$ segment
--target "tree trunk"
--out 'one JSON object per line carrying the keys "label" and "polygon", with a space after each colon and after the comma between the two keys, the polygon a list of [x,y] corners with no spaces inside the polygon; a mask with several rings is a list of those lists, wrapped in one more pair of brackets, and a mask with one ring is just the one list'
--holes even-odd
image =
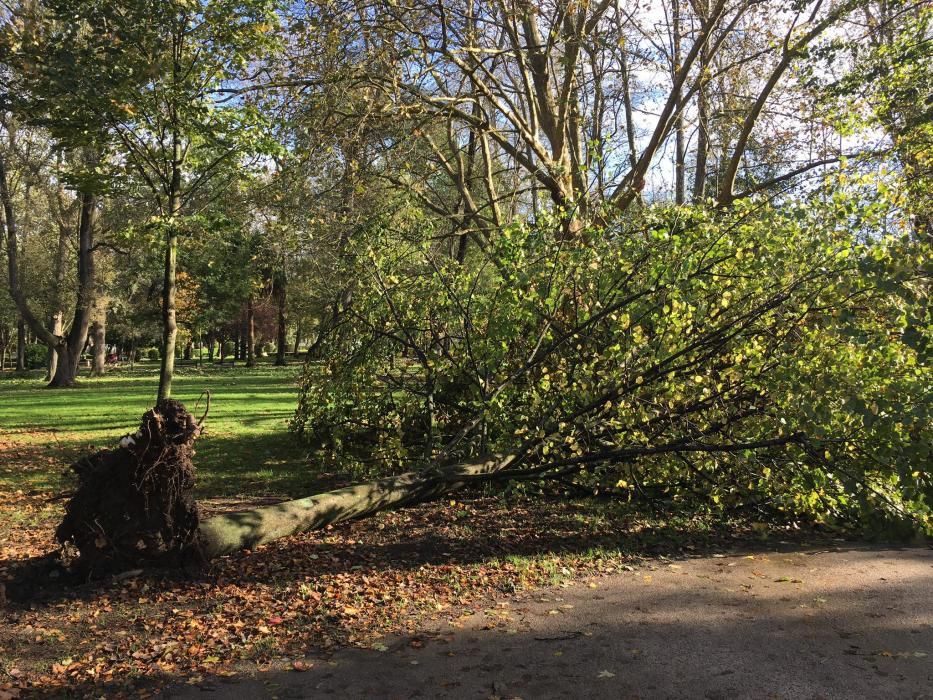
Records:
{"label": "tree trunk", "polygon": [[[692,199],[694,203],[700,203],[705,199],[706,193],[707,167],[709,148],[709,133],[710,125],[708,99],[710,62],[709,48],[705,45],[701,50],[699,61],[699,68],[700,74],[697,85],[697,140],[694,178],[692,190]],[[706,22],[708,13],[708,0],[699,0],[695,4],[695,9],[701,22]]]}
{"label": "tree trunk", "polygon": [[19,316],[17,324],[17,334],[16,355],[15,359],[17,371],[24,371],[26,368],[25,358],[26,338],[26,324],[22,316]]}
{"label": "tree trunk", "polygon": [[66,388],[74,386],[78,372],[80,360],[80,351],[75,352],[70,346],[70,343],[66,342],[57,347],[58,360],[55,374],[48,385],[51,388]]}
{"label": "tree trunk", "polygon": [[215,337],[213,333],[208,334],[208,357],[209,363],[213,363],[215,355]]}
{"label": "tree trunk", "polygon": [[97,216],[97,198],[92,194],[82,193],[79,226],[78,263],[78,291],[75,314],[68,337],[59,339],[56,348],[59,356],[55,373],[48,387],[69,387],[74,385],[77,375],[81,353],[86,344],[92,308],[92,297],[95,278],[95,268],[93,239]]}
{"label": "tree trunk", "polygon": [[254,311],[252,297],[250,296],[247,302],[246,325],[246,367],[255,367],[255,324]]}
{"label": "tree trunk", "polygon": [[93,344],[91,375],[97,377],[103,376],[106,370],[106,301],[102,298],[95,299],[93,310],[93,320],[91,324],[89,332],[91,341]]}
{"label": "tree trunk", "polygon": [[200,553],[207,560],[242,549],[251,549],[283,537],[322,528],[335,523],[364,517],[382,511],[432,500],[459,489],[476,477],[491,476],[509,466],[510,458],[490,458],[483,461],[451,465],[419,473],[413,472],[352,486],[304,498],[242,512],[214,516],[199,524],[197,542]]}
{"label": "tree trunk", "polygon": [[277,332],[276,353],[275,366],[286,366],[287,324],[286,306],[287,300],[287,293],[286,282],[283,273],[274,275],[273,282],[273,294],[277,303]]}
{"label": "tree trunk", "polygon": [[99,319],[94,321],[91,327],[90,332],[93,343],[93,355],[91,375],[97,377],[104,376],[106,364],[105,326],[103,320]]}
{"label": "tree trunk", "polygon": [[301,342],[302,338],[302,326],[300,318],[296,324],[296,329],[294,342],[293,349],[293,356],[297,357],[299,355]]}
{"label": "tree trunk", "polygon": [[166,236],[166,248],[163,279],[162,314],[162,353],[160,371],[160,381],[158,391],[157,400],[162,400],[171,396],[172,383],[174,374],[175,346],[177,333],[176,312],[176,274],[178,241],[176,228],[173,221]]}
{"label": "tree trunk", "polygon": [[[48,352],[46,381],[50,381],[56,373],[58,360],[58,352],[54,347],[50,347]],[[50,327],[53,335],[60,337],[63,331],[62,325],[63,315],[61,311],[57,311],[50,319]]]}
{"label": "tree trunk", "polygon": [[[65,282],[66,266],[69,242],[71,231],[64,201],[64,188],[60,185],[53,203],[57,205],[57,217],[59,234],[58,239],[58,246],[54,270],[55,279],[54,308],[50,323],[50,327],[54,336],[61,337],[63,333]],[[56,374],[58,359],[58,354],[55,348],[50,347],[49,351],[46,381],[50,381]]]}
{"label": "tree trunk", "polygon": [[[682,205],[685,201],[685,131],[683,109],[683,87],[677,87],[675,96],[676,104],[675,137],[675,204]],[[673,0],[672,10],[673,67],[672,76],[676,76],[681,69],[681,29],[680,0]]]}

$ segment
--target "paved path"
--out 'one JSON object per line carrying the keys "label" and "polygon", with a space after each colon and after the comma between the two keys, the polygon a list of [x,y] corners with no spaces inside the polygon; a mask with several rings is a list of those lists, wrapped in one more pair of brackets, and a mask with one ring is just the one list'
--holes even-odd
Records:
{"label": "paved path", "polygon": [[204,687],[180,687],[168,696],[181,699],[242,698],[653,698],[933,698],[933,550],[847,548],[837,550],[726,556],[654,561],[610,577],[591,579],[498,603],[494,608],[425,629],[416,636],[385,640],[386,651],[343,649],[328,659],[308,658],[309,671],[272,671],[249,678],[219,679]]}

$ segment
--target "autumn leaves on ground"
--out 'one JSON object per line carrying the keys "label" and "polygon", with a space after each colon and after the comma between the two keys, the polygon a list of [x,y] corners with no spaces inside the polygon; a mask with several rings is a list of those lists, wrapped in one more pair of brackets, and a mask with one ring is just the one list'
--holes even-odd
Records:
{"label": "autumn leaves on ground", "polygon": [[[132,572],[22,605],[7,603],[0,616],[0,698],[26,690],[66,689],[70,692],[151,692],[165,682],[185,682],[283,663],[301,671],[305,655],[347,644],[378,649],[385,634],[416,629],[425,618],[457,620],[503,595],[588,574],[613,573],[634,557],[660,547],[669,550],[699,547],[723,537],[700,523],[679,522],[668,530],[615,506],[478,491],[447,500],[283,540],[257,550],[226,557],[201,570]],[[145,367],[86,382],[95,386],[63,392],[44,390],[37,378],[0,380],[0,577],[21,561],[54,550],[53,532],[72,481],[66,467],[79,455],[113,443],[134,427],[151,398]],[[260,502],[315,493],[360,475],[324,472],[285,429],[294,402],[294,370],[263,367],[253,370],[189,370],[178,379],[178,396],[193,407],[205,387],[214,394],[207,433],[198,445],[198,496],[209,511],[234,510]]]}

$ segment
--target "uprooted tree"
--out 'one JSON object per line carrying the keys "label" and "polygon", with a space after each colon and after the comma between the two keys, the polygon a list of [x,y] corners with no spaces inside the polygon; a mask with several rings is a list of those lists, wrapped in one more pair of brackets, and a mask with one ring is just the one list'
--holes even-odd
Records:
{"label": "uprooted tree", "polygon": [[548,234],[562,229],[560,222],[509,228],[468,267],[423,244],[424,227],[382,226],[353,242],[354,303],[340,332],[331,334],[326,363],[307,365],[293,427],[318,446],[321,459],[377,459],[388,477],[280,504],[202,519],[191,500],[193,443],[201,431],[197,422],[176,402],[161,402],[144,417],[140,430],[116,450],[99,453],[75,465],[82,482],[57,536],[76,545],[90,568],[128,565],[191,553],[207,559],[336,522],[430,499],[476,483],[538,480],[577,491],[651,500],[673,509],[689,504],[720,512],[752,505],[788,517],[843,521],[910,521],[928,530],[933,487],[924,466],[930,462],[929,379],[929,313],[922,244],[903,238],[852,240],[852,228],[872,229],[885,207],[863,207],[836,182],[837,196],[828,207],[815,199],[775,210],[759,202],[716,213],[699,209],[646,209],[636,218],[582,233],[576,241]]}

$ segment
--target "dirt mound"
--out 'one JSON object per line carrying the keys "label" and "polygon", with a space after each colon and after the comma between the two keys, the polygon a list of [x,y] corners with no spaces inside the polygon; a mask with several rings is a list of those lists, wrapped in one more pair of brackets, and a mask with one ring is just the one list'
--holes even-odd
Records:
{"label": "dirt mound", "polygon": [[179,401],[165,398],[144,415],[138,432],[124,437],[118,448],[101,450],[76,462],[70,467],[79,475],[79,487],[67,505],[65,517],[56,531],[56,538],[67,548],[77,548],[81,569],[92,575],[145,563],[165,562],[177,557],[193,542],[199,522],[198,508],[191,494],[195,479],[195,468],[192,461],[194,443],[201,431],[200,425]]}

